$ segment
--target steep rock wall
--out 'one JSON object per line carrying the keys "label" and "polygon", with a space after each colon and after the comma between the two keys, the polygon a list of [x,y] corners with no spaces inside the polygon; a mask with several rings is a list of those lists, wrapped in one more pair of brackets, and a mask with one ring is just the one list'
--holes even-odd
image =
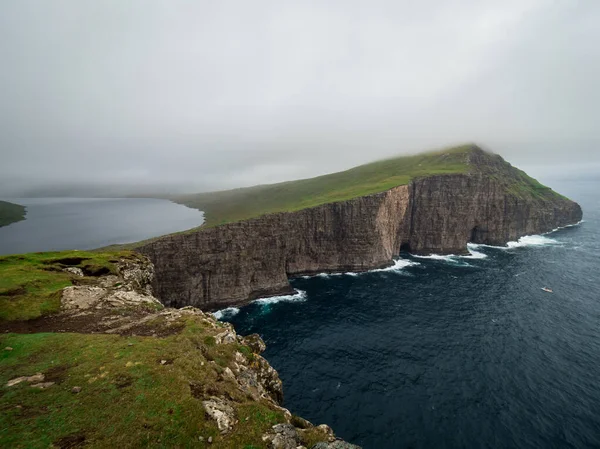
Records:
{"label": "steep rock wall", "polygon": [[582,216],[581,208],[574,202],[557,197],[551,200],[531,197],[525,200],[506,192],[506,185],[483,173],[456,175],[440,175],[417,180],[406,186],[400,186],[385,192],[289,213],[279,213],[193,232],[166,236],[137,249],[147,255],[155,265],[156,275],[154,289],[164,304],[177,307],[191,305],[206,309],[227,307],[259,297],[292,292],[287,277],[326,271],[363,271],[389,265],[402,248],[418,254],[440,253],[464,253],[468,242],[500,245],[525,235],[540,233],[580,221]]}
{"label": "steep rock wall", "polygon": [[279,213],[241,222],[228,224],[195,232],[165,236],[138,249],[155,263],[156,277],[155,287],[157,294],[166,305],[173,306],[193,305],[203,308],[222,307],[262,296],[292,292],[287,276],[330,271],[362,271],[391,264],[392,256],[399,254],[399,237],[407,232],[406,219],[409,203],[409,186],[400,186],[388,191],[343,202],[328,204],[291,213]]}
{"label": "steep rock wall", "polygon": [[411,219],[408,237],[405,242],[407,250],[417,254],[456,254],[465,253],[467,242],[480,243],[500,246],[526,235],[545,233],[557,228],[579,222],[582,217],[582,211],[577,203],[558,197],[551,200],[540,197],[530,197],[526,199],[506,193],[505,186],[487,175],[478,173],[470,175],[435,176],[413,182],[411,188]]}

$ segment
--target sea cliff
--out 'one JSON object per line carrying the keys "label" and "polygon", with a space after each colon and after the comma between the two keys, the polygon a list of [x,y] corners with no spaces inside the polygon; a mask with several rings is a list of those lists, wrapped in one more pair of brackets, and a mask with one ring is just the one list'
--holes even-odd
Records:
{"label": "sea cliff", "polygon": [[204,309],[214,309],[240,304],[259,297],[292,292],[288,277],[323,272],[354,271],[359,272],[389,265],[403,250],[418,254],[443,253],[466,253],[468,242],[502,245],[526,235],[542,233],[580,221],[583,214],[578,204],[563,197],[529,177],[497,156],[473,146],[464,151],[466,170],[461,173],[434,174],[415,178],[404,184],[376,193],[290,212],[273,213],[250,219],[163,237],[144,244],[136,249],[153,260],[156,272],[154,287],[157,296],[168,306],[179,307],[191,305]]}

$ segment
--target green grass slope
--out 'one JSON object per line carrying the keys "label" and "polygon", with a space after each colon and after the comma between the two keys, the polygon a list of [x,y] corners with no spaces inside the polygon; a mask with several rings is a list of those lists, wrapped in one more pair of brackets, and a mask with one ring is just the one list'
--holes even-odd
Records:
{"label": "green grass slope", "polygon": [[358,197],[381,192],[400,185],[406,185],[414,178],[434,175],[462,173],[468,171],[467,156],[473,146],[467,145],[433,152],[384,160],[356,167],[345,171],[307,179],[232,190],[174,197],[174,201],[205,211],[205,222],[204,226],[208,227],[230,222],[240,221],[270,213],[295,211],[329,203],[343,201]]}
{"label": "green grass slope", "polygon": [[[80,283],[88,282],[92,283],[95,276],[115,272],[114,263],[120,258],[141,258],[139,254],[128,251],[100,252],[66,251],[60,252],[33,253],[18,255],[0,256],[0,324],[5,320],[26,320],[57,312],[60,307],[60,289],[72,285],[74,280]],[[80,268],[87,276],[83,278],[78,278],[62,270],[70,266]]]}
{"label": "green grass slope", "polygon": [[360,166],[341,172],[308,179],[223,191],[181,196],[170,198],[175,201],[205,212],[205,228],[248,219],[271,213],[296,211],[328,203],[343,201],[362,196],[382,192],[394,187],[407,184],[417,178],[424,178],[430,176],[480,172],[495,179],[505,186],[507,193],[522,199],[536,199],[555,200],[562,197],[504,160],[500,156],[485,152],[475,145],[470,144],[437,151],[383,160]]}
{"label": "green grass slope", "polygon": [[9,225],[9,224],[20,221],[25,219],[26,212],[25,207],[20,205],[4,201],[0,201],[0,227]]}
{"label": "green grass slope", "polygon": [[[189,319],[181,333],[163,338],[147,337],[128,337],[116,335],[66,333],[0,334],[0,448],[53,448],[80,447],[105,448],[138,448],[207,447],[235,449],[266,448],[260,437],[275,424],[284,422],[284,415],[266,402],[256,401],[241,394],[233,383],[220,380],[223,370],[234,361],[235,350],[252,355],[247,347],[240,345],[213,345],[211,335],[221,331],[208,328],[199,320]],[[216,395],[233,396],[239,422],[234,431],[225,437],[221,436],[215,422],[207,417],[201,404],[203,397],[196,397],[191,385]],[[8,381],[23,376],[31,376],[37,373],[45,374],[45,380],[56,384],[44,389],[36,388],[25,382],[9,388]],[[73,387],[81,387],[81,393],[72,394]],[[214,440],[211,445],[207,441],[210,436]]]}
{"label": "green grass slope", "polygon": [[[70,251],[26,254],[0,257],[0,448],[160,448],[187,447],[233,449],[268,449],[262,437],[275,424],[286,422],[283,411],[265,398],[257,398],[241,390],[237,382],[226,375],[227,369],[235,366],[241,353],[249,366],[258,368],[263,363],[249,346],[236,341],[226,344],[217,342],[218,335],[226,330],[225,325],[201,314],[184,313],[165,324],[170,314],[144,321],[134,333],[91,333],[79,318],[73,319],[83,327],[75,332],[40,330],[35,333],[14,333],[20,325],[30,323],[33,329],[43,329],[44,325],[60,319],[60,289],[72,285],[95,285],[99,279],[117,272],[116,263],[127,259],[136,262],[143,256],[128,251],[96,253]],[[201,402],[213,396],[225,398],[231,403],[238,421],[228,435],[221,434],[215,421],[206,415]],[[327,441],[327,436],[313,427],[302,433],[302,443],[309,448],[319,441]],[[135,321],[141,310],[113,309],[114,319],[131,315]],[[76,276],[62,270],[66,267],[79,267],[86,276]],[[99,318],[94,309],[84,315],[91,322]],[[154,317],[160,315],[160,311],[143,310]]]}

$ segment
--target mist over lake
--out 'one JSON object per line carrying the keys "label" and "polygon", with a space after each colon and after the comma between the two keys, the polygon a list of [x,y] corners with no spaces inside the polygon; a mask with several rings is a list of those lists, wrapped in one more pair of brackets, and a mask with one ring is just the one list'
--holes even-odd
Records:
{"label": "mist over lake", "polygon": [[0,254],[6,254],[77,249],[92,249],[114,244],[130,243],[199,226],[203,223],[203,212],[161,199],[133,198],[107,199],[103,198],[19,198],[6,200],[25,206],[27,210],[26,220],[0,228]]}

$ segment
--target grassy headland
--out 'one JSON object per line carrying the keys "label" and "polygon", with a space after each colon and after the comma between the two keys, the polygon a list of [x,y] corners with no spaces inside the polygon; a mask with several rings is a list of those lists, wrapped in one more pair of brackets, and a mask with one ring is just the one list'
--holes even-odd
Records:
{"label": "grassy headland", "polygon": [[[470,144],[436,151],[384,160],[360,166],[341,172],[308,179],[231,190],[179,196],[170,199],[205,212],[205,223],[202,227],[211,227],[226,223],[240,221],[271,213],[296,211],[328,203],[337,202],[384,191],[394,187],[407,184],[417,178],[423,178],[436,175],[446,175],[481,171],[505,184],[507,192],[520,198],[534,197],[539,198],[556,198],[556,194],[523,172],[515,168],[498,156],[484,152],[477,145]],[[480,155],[479,165],[470,164],[470,157],[474,152]]]}
{"label": "grassy headland", "polygon": [[438,151],[389,159],[366,164],[341,172],[321,176],[313,178],[231,190],[173,197],[174,201],[205,211],[205,227],[243,220],[271,213],[296,211],[328,203],[337,202],[384,191],[397,186],[408,184],[413,178],[444,174],[462,173],[468,171],[467,156],[471,144]]}
{"label": "grassy headland", "polygon": [[4,201],[0,201],[0,227],[9,225],[9,224],[20,221],[25,219],[26,211],[25,207],[20,205]]}
{"label": "grassy headland", "polygon": [[[234,337],[227,340],[222,335],[231,335],[232,328],[198,311],[137,307],[97,306],[69,311],[61,307],[61,290],[75,284],[83,293],[100,289],[123,295],[132,294],[127,279],[119,270],[123,265],[142,266],[148,262],[142,256],[127,251],[96,253],[70,251],[16,255],[0,257],[0,447],[21,448],[123,447],[132,448],[208,447],[231,449],[266,449],[268,444],[262,438],[275,424],[288,422],[283,410],[267,397],[261,395],[251,378],[244,385],[244,377],[270,369],[251,343]],[[222,432],[215,420],[208,417],[202,402],[216,398],[229,404],[236,421],[229,432]],[[325,441],[330,437],[311,425],[299,433],[301,442],[308,447],[319,441]],[[95,326],[101,322],[110,327],[98,332]],[[296,417],[297,422],[310,424]]]}

